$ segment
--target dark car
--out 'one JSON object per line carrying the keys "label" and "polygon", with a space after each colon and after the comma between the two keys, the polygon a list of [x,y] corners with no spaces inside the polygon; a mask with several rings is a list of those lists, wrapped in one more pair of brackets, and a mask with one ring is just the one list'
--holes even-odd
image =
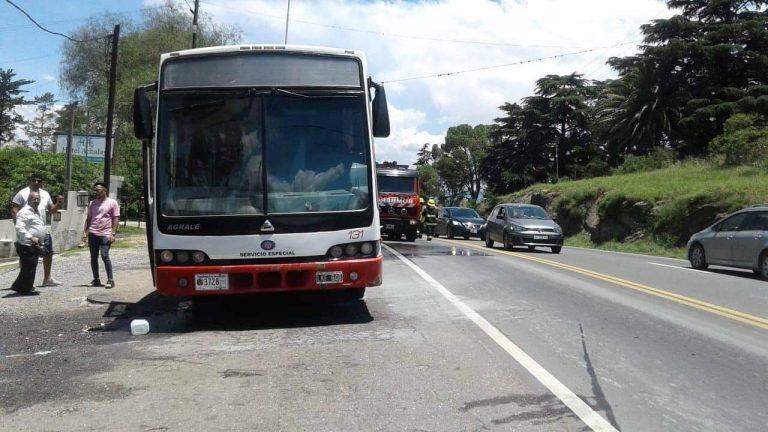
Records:
{"label": "dark car", "polygon": [[763,278],[768,280],[768,205],[759,205],[741,210],[724,218],[705,229],[693,235],[688,242],[688,257],[692,267],[701,270],[705,269],[710,265],[717,265],[750,269]]}
{"label": "dark car", "polygon": [[451,239],[457,236],[467,239],[471,237],[479,237],[481,240],[485,238],[485,222],[474,209],[458,207],[446,207],[438,209],[437,225],[435,229],[435,236],[444,235]]}
{"label": "dark car", "polygon": [[495,207],[487,219],[485,243],[487,247],[492,247],[496,241],[502,242],[506,250],[516,246],[527,246],[531,251],[538,247],[549,247],[553,253],[560,253],[564,239],[562,228],[551,218],[543,208],[535,205],[519,204],[502,204]]}

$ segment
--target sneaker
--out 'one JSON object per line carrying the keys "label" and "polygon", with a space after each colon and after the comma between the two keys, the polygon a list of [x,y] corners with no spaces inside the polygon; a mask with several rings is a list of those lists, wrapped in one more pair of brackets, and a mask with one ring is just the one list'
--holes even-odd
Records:
{"label": "sneaker", "polygon": [[45,281],[43,282],[41,286],[46,287],[50,287],[59,286],[63,285],[61,284],[63,283],[53,278],[49,279],[51,280]]}
{"label": "sneaker", "polygon": [[106,289],[110,289],[115,287],[115,282],[111,279],[109,279],[106,284],[105,287]]}
{"label": "sneaker", "polygon": [[102,285],[99,279],[94,279],[94,280],[87,284],[86,285],[86,286],[91,287],[97,287],[102,286]]}

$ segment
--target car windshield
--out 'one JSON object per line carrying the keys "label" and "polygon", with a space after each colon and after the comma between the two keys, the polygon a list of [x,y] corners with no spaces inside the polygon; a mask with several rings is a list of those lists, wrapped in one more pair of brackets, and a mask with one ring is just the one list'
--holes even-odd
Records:
{"label": "car windshield", "polygon": [[509,213],[511,218],[520,219],[536,219],[543,220],[550,219],[548,215],[545,210],[539,207],[509,207]]}
{"label": "car windshield", "polygon": [[408,193],[415,193],[415,179],[412,177],[377,175],[378,190],[381,192]]}
{"label": "car windshield", "polygon": [[456,208],[450,210],[452,217],[465,218],[478,218],[480,217],[476,211],[472,209],[466,208]]}
{"label": "car windshield", "polygon": [[342,211],[361,210],[369,205],[367,137],[365,133],[365,109],[363,96],[339,98],[306,98],[289,95],[261,95],[233,94],[216,98],[174,94],[165,96],[162,103],[158,147],[158,180],[158,197],[163,214],[171,216],[234,215]]}

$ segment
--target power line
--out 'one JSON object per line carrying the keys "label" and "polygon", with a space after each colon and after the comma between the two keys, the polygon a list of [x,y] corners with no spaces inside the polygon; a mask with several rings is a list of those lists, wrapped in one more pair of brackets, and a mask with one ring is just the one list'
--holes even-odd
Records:
{"label": "power line", "polygon": [[[90,42],[92,41],[99,40],[111,37],[111,35],[82,40],[75,39],[65,34],[53,31],[48,29],[44,27],[39,23],[28,13],[23,9],[14,3],[10,0],[4,0],[9,4],[26,16],[35,26],[44,31],[51,34],[63,37],[73,42],[80,43]],[[146,8],[149,9],[155,9],[153,8]]]}
{"label": "power line", "polygon": [[[91,18],[94,16],[85,16],[87,17],[82,17],[49,21],[41,22],[40,25],[51,25],[62,24],[72,22],[83,21]],[[0,27],[0,33],[37,27],[33,24],[18,24],[15,25]],[[157,9],[169,7],[168,5],[160,5],[162,6],[148,7],[126,11],[120,11],[114,13],[118,15],[125,15]]]}
{"label": "power line", "polygon": [[19,63],[23,62],[30,61],[57,56],[60,54],[58,53],[51,53],[53,54],[49,54],[40,56],[18,59],[7,61],[3,61],[3,64],[10,64]]}
{"label": "power line", "polygon": [[596,51],[611,48],[611,46],[583,50],[574,52],[560,54],[549,56],[530,59],[509,63],[487,66],[476,68],[457,71],[438,73],[434,74],[411,77],[396,79],[382,81],[381,84],[408,81],[432,78],[436,78],[468,73],[488,70],[512,66],[538,62],[546,60],[554,59],[577,55]]}
{"label": "power line", "polygon": [[[560,49],[569,48],[573,49],[586,48],[583,46],[549,45],[543,44],[526,44],[502,42],[485,41],[441,38],[417,35],[410,35],[395,33],[390,33],[378,31],[319,23],[316,22],[292,18],[290,22],[295,22],[327,28],[352,32],[362,33],[386,37],[420,40],[438,42],[477,45],[522,48],[558,48]],[[275,19],[284,20],[284,16],[273,15],[246,9],[230,7],[204,2],[203,3],[213,7],[247,13],[254,15]]]}

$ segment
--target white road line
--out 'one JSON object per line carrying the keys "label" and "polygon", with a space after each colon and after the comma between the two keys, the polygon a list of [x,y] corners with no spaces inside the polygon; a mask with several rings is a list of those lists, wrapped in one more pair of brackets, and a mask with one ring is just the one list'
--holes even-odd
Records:
{"label": "white road line", "polygon": [[648,262],[648,264],[676,269],[696,272],[700,274],[704,274],[711,275],[711,273],[703,272],[702,271],[690,268],[672,265],[663,264],[659,263],[652,262]]}
{"label": "white road line", "polygon": [[514,359],[546,387],[572,411],[590,428],[594,431],[603,431],[618,432],[614,427],[581,399],[508,338],[497,328],[453,294],[446,288],[422,269],[388,245],[383,244],[384,247],[396,256],[413,270],[437,291],[441,294],[475,324]]}

